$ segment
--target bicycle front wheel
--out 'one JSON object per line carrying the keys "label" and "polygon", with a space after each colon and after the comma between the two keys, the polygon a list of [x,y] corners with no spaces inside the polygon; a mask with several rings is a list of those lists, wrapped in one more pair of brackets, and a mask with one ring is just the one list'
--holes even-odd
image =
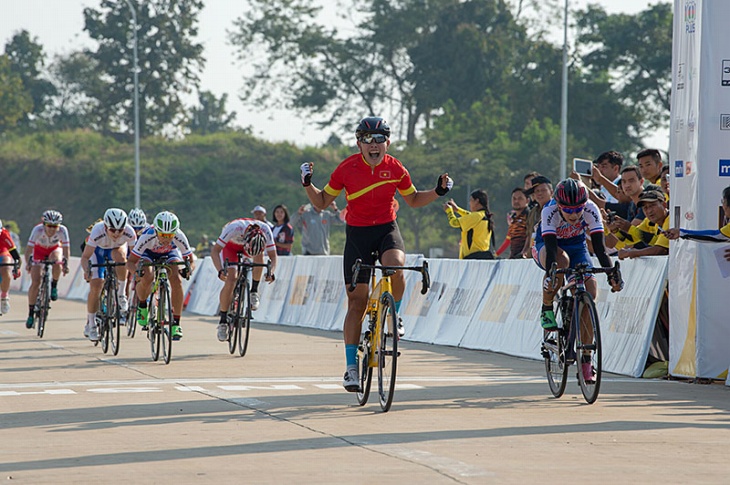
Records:
{"label": "bicycle front wheel", "polygon": [[598,316],[593,299],[589,293],[583,293],[578,300],[574,315],[576,322],[579,318],[583,321],[577,325],[575,344],[578,380],[581,391],[587,403],[591,404],[595,402],[598,396],[600,388],[602,371],[602,355],[600,329]]}
{"label": "bicycle front wheel", "polygon": [[109,318],[110,291],[109,287],[105,284],[100,297],[100,311],[96,314],[100,317],[99,336],[103,353],[107,353],[109,348],[109,341],[110,337],[109,326],[110,325]]}
{"label": "bicycle front wheel", "polygon": [[107,331],[109,335],[109,339],[111,344],[112,352],[114,356],[118,355],[120,339],[120,309],[118,303],[116,287],[110,288],[107,294]]}
{"label": "bicycle front wheel", "polygon": [[379,316],[379,328],[376,332],[377,336],[376,349],[378,362],[378,386],[381,408],[385,413],[391,408],[395,388],[398,352],[397,317],[394,298],[390,293],[386,292],[381,297],[380,302],[381,306]]}
{"label": "bicycle front wheel", "polygon": [[239,282],[234,289],[233,296],[228,312],[228,322],[229,327],[228,338],[228,343],[229,353],[232,354],[236,353],[237,343],[239,338],[240,328],[238,324],[238,320],[241,316],[242,308],[242,300],[244,292],[243,287]]}
{"label": "bicycle front wheel", "polygon": [[245,296],[245,301],[241,302],[243,303],[239,317],[236,322],[238,337],[238,348],[239,356],[243,357],[246,353],[249,340],[250,326],[252,318],[252,314],[250,298],[250,288],[247,280],[245,286],[245,291],[241,293]]}
{"label": "bicycle front wheel", "polygon": [[366,404],[369,398],[372,380],[373,369],[370,365],[370,356],[372,343],[369,330],[363,338],[361,343],[358,348],[357,358],[360,371],[359,375],[360,383],[360,388],[357,393],[358,404],[362,406]]}
{"label": "bicycle front wheel", "polygon": [[158,303],[158,320],[159,336],[164,363],[169,364],[172,353],[172,341],[171,328],[174,323],[173,313],[170,295],[170,287],[166,284],[162,284],[160,290],[160,297]]}
{"label": "bicycle front wheel", "polygon": [[161,329],[158,316],[155,307],[155,295],[153,294],[149,303],[148,326],[148,337],[151,347],[151,356],[153,361],[158,361],[160,352],[161,342],[160,333],[161,335]]}
{"label": "bicycle front wheel", "polygon": [[40,287],[36,305],[36,319],[37,317],[36,326],[37,334],[39,338],[43,337],[48,313],[50,293],[48,288],[49,286],[48,277],[46,274]]}

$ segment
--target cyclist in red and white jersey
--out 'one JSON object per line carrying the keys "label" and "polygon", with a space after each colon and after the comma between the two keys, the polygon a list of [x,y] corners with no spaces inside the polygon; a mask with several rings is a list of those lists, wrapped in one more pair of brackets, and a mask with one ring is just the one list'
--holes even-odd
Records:
{"label": "cyclist in red and white jersey", "polygon": [[[127,223],[128,219],[126,212],[117,208],[110,208],[105,213],[102,221],[95,224],[92,228],[79,264],[84,272],[85,279],[91,284],[87,300],[87,322],[83,334],[93,342],[97,342],[99,338],[98,328],[100,323],[96,314],[99,308],[99,298],[103,287],[105,274],[108,268],[100,267],[88,269],[89,261],[93,264],[100,264],[110,260],[120,263],[126,263],[127,249],[128,245],[134,245],[137,239],[136,235],[132,227]],[[127,270],[125,266],[119,266],[115,268],[117,276],[119,308],[123,314],[126,312],[128,303],[126,296],[126,290]]]}
{"label": "cyclist in red and white jersey", "polygon": [[[274,281],[274,272],[277,262],[276,248],[270,226],[266,222],[247,218],[239,218],[226,224],[211,251],[211,260],[218,273],[218,277],[224,282],[224,286],[221,290],[219,298],[220,304],[220,320],[217,329],[217,336],[219,341],[226,341],[228,337],[227,312],[230,305],[238,275],[237,266],[228,266],[227,271],[223,269],[223,265],[226,260],[230,263],[237,263],[239,253],[259,264],[264,263],[264,250],[271,261],[271,274],[266,276],[266,281],[270,283]],[[263,267],[255,267],[252,271],[252,281],[250,297],[252,310],[257,310],[260,303],[260,298],[258,293]]]}
{"label": "cyclist in red and white jersey", "polygon": [[[2,266],[0,269],[0,315],[7,314],[10,310],[9,293],[11,277],[16,278],[20,277],[20,269],[14,274],[11,266]],[[0,222],[0,263],[8,264],[13,261],[17,262],[21,259],[18,251],[9,231],[3,227],[1,219]]]}
{"label": "cyclist in red and white jersey", "polygon": [[[424,207],[448,192],[454,184],[447,173],[439,175],[435,189],[427,191],[418,191],[412,182],[409,173],[399,160],[387,154],[390,143],[391,130],[386,121],[378,117],[369,117],[361,120],[355,132],[359,152],[345,159],[332,173],[328,184],[321,190],[312,185],[313,163],[301,164],[301,180],[311,203],[322,211],[329,206],[344,189],[347,201],[346,226],[346,240],[343,260],[345,286],[352,282],[354,262],[359,258],[366,264],[374,264],[372,253],[377,252],[383,265],[402,267],[405,263],[405,246],[396,221],[395,198],[396,190],[410,207]],[[354,392],[359,389],[357,361],[357,349],[361,332],[361,325],[367,305],[369,290],[368,272],[360,272],[354,292],[346,291],[348,299],[348,308],[344,324],[344,334],[346,361],[347,366],[343,381],[343,385],[347,391]],[[400,305],[405,288],[405,278],[401,270],[392,277],[393,291],[397,310]],[[402,334],[403,330],[400,324],[397,333]]]}
{"label": "cyclist in red and white jersey", "polygon": [[63,217],[61,213],[55,210],[46,210],[42,216],[42,223],[35,226],[31,232],[25,251],[26,268],[31,273],[31,284],[28,291],[29,315],[25,325],[27,329],[33,328],[34,324],[33,312],[40,285],[41,275],[41,266],[37,263],[46,259],[64,263],[62,268],[57,264],[52,267],[51,300],[56,301],[58,296],[57,285],[62,270],[64,275],[68,274],[68,268],[67,263],[70,256],[70,242],[68,230],[62,223]]}

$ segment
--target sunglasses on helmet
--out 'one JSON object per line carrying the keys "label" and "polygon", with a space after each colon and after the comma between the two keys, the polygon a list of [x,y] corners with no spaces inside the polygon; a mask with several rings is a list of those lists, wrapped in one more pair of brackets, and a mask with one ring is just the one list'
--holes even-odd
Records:
{"label": "sunglasses on helmet", "polygon": [[380,134],[364,134],[359,137],[359,141],[366,144],[375,143],[384,143],[387,139],[386,135]]}

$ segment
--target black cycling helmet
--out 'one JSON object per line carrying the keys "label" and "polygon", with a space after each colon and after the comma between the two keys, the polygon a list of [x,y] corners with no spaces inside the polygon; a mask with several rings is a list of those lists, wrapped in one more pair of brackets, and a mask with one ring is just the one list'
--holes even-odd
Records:
{"label": "black cycling helmet", "polygon": [[568,178],[560,182],[557,186],[554,192],[554,198],[559,205],[571,207],[578,206],[585,204],[588,198],[587,190],[585,185],[572,178]]}
{"label": "black cycling helmet", "polygon": [[383,118],[377,117],[366,117],[360,121],[356,130],[356,137],[358,138],[364,134],[381,134],[390,137],[391,131],[389,125]]}

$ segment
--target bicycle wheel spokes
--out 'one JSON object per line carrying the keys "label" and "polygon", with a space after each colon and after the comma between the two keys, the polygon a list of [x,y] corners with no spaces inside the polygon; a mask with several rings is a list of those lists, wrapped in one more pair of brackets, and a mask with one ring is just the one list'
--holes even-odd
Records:
{"label": "bicycle wheel spokes", "polygon": [[585,292],[578,303],[577,315],[581,315],[583,321],[577,332],[575,345],[578,380],[581,391],[587,403],[591,404],[595,402],[599,394],[602,370],[602,357],[600,327],[595,305],[591,296]]}
{"label": "bicycle wheel spokes", "polygon": [[230,355],[235,353],[240,331],[240,327],[238,321],[241,315],[241,308],[242,288],[238,283],[234,290],[232,301],[228,311],[228,347]]}
{"label": "bicycle wheel spokes", "polygon": [[109,287],[105,284],[101,294],[100,303],[101,301],[100,310],[97,314],[100,318],[100,323],[98,331],[103,353],[107,353],[109,346],[109,319],[108,315],[110,300]]}
{"label": "bicycle wheel spokes", "polygon": [[150,300],[149,305],[148,328],[148,338],[150,342],[152,360],[156,362],[159,358],[160,348],[160,327],[157,314],[156,313],[154,301],[155,300],[154,295]]}
{"label": "bicycle wheel spokes", "polygon": [[118,356],[120,339],[120,309],[118,304],[116,287],[114,290],[108,292],[107,309],[107,331],[109,335],[113,355]]}
{"label": "bicycle wheel spokes", "polygon": [[239,307],[240,315],[236,322],[238,337],[238,351],[240,356],[243,357],[246,353],[249,340],[250,329],[252,314],[250,303],[250,288],[247,281],[245,284],[245,291],[242,291],[242,296],[244,296]]}
{"label": "bicycle wheel spokes", "polygon": [[373,369],[370,365],[370,355],[372,342],[370,338],[371,334],[369,330],[365,335],[358,349],[357,357],[359,370],[360,388],[357,392],[358,403],[362,406],[366,404],[368,400],[370,392],[372,380],[372,375]]}
{"label": "bicycle wheel spokes", "polygon": [[381,296],[380,328],[377,334],[378,383],[378,387],[381,407],[384,412],[388,411],[392,403],[395,387],[398,352],[397,315],[395,309],[395,302],[393,296],[386,292]]}
{"label": "bicycle wheel spokes", "polygon": [[172,307],[170,297],[170,288],[166,284],[161,286],[160,290],[159,309],[158,313],[160,337],[160,342],[162,349],[164,364],[169,364],[172,352],[172,340],[171,329],[173,322],[174,324]]}
{"label": "bicycle wheel spokes", "polygon": [[43,283],[41,286],[39,296],[37,299],[35,312],[36,320],[36,328],[38,337],[42,338],[44,333],[45,325],[48,313],[49,300],[49,296],[47,288],[48,285],[45,277]]}
{"label": "bicycle wheel spokes", "polygon": [[132,290],[129,300],[129,304],[127,313],[126,324],[127,328],[126,329],[128,338],[134,338],[136,331],[137,324],[136,319],[138,305],[138,301],[136,295],[136,291]]}
{"label": "bicycle wheel spokes", "polygon": [[561,397],[565,390],[567,382],[569,365],[566,361],[565,356],[565,346],[566,340],[564,331],[561,329],[560,331],[550,332],[543,341],[542,348],[542,354],[544,359],[547,378],[552,395],[556,398]]}

